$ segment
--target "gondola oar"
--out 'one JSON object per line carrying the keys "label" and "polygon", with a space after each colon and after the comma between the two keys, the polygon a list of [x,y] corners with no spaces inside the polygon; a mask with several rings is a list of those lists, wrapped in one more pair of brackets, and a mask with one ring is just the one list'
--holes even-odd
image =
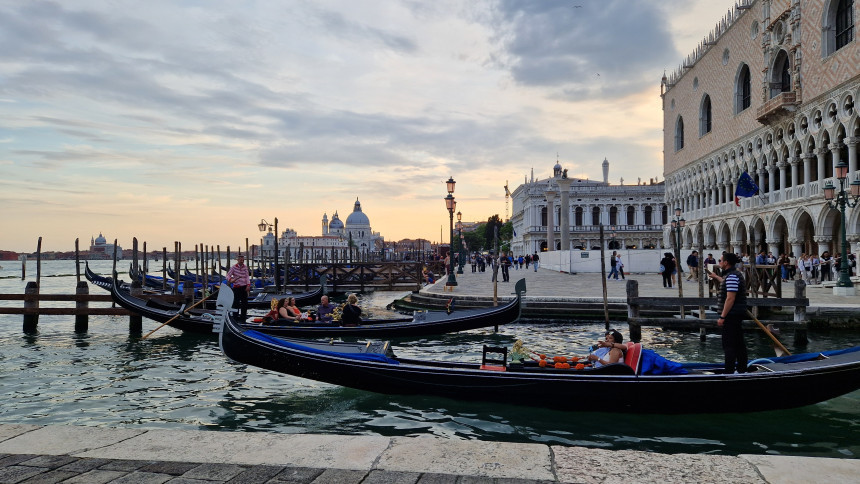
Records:
{"label": "gondola oar", "polygon": [[757,324],[773,341],[781,350],[785,352],[786,355],[790,356],[791,354],[782,344],[762,323],[747,309],[746,314],[754,320]]}
{"label": "gondola oar", "polygon": [[217,291],[214,291],[196,303],[183,310],[178,311],[176,315],[153,330],[146,335],[141,338],[145,339],[158,330],[167,325],[176,319],[180,316],[185,312],[205,302],[208,298],[217,293]]}

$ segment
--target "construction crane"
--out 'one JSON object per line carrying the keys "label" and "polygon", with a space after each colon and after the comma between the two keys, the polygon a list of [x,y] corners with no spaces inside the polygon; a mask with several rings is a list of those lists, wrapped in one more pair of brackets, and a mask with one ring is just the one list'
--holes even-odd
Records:
{"label": "construction crane", "polygon": [[509,190],[508,182],[506,179],[506,183],[504,187],[505,191],[505,221],[506,223],[509,219],[509,201],[511,194]]}

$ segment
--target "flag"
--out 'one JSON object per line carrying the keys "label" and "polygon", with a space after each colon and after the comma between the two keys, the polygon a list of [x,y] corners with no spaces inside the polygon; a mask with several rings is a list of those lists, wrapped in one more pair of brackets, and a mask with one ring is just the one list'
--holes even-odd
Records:
{"label": "flag", "polygon": [[739,197],[749,197],[753,196],[759,192],[759,188],[750,175],[745,171],[739,178],[737,184],[735,195],[735,200],[736,206],[740,206]]}

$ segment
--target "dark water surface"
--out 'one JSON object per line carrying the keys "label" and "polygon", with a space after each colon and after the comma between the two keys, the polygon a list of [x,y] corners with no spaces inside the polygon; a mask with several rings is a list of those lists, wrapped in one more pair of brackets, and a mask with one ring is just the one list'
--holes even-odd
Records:
{"label": "dark water surface", "polygon": [[[540,409],[517,404],[537,396],[513,393],[502,402],[464,402],[436,397],[379,395],[278,374],[230,362],[220,354],[215,336],[183,334],[170,328],[161,329],[147,340],[128,332],[128,317],[90,317],[89,332],[75,334],[73,316],[41,316],[37,335],[23,334],[21,316],[0,316],[0,385],[3,401],[0,407],[0,423],[55,424],[96,426],[398,436],[430,435],[445,438],[575,445],[616,449],[648,450],[668,453],[777,454],[859,458],[860,454],[860,391],[802,409],[744,414],[662,416],[577,412],[574,400],[570,412]],[[503,326],[497,335],[486,329],[429,338],[393,341],[397,355],[433,359],[476,361],[482,344],[511,346],[519,337],[529,349],[553,355],[583,354],[602,335],[603,323],[568,325],[523,324]],[[710,335],[703,344],[696,334],[645,329],[642,343],[669,358],[684,361],[721,361],[719,335]],[[72,293],[75,285],[73,261],[52,261],[43,263],[42,291],[46,293]],[[807,349],[788,347],[792,352],[824,350],[860,345],[859,332],[811,333]],[[4,261],[0,276],[0,293],[22,293],[26,282],[20,279],[20,263]],[[361,305],[379,315],[385,313],[384,306],[404,293],[377,293],[363,297]],[[755,332],[746,335],[752,358],[772,355],[765,337]],[[108,275],[111,262],[91,262],[94,271]],[[157,326],[156,322],[144,319],[144,334]],[[0,301],[0,306],[20,305],[20,301]],[[28,276],[35,277],[35,264],[28,264]],[[744,408],[744,395],[738,395],[737,408]],[[626,324],[618,323],[619,329],[627,336]],[[47,308],[65,303],[45,302]],[[600,399],[600,395],[581,396]]]}

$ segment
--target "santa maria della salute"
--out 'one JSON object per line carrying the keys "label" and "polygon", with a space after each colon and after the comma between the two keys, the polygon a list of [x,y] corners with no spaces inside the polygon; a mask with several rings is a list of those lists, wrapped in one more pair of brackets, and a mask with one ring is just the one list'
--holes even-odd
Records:
{"label": "santa maria della salute", "polygon": [[[327,213],[323,214],[321,224],[321,234],[317,236],[300,236],[293,228],[286,228],[277,237],[278,257],[283,258],[288,254],[291,259],[318,259],[339,257],[352,247],[354,256],[363,257],[381,251],[383,238],[378,232],[373,232],[369,218],[362,210],[360,202],[357,197],[352,210],[344,224],[336,210],[329,221]],[[262,252],[265,257],[273,257],[275,250],[276,238],[270,226],[269,232],[262,239]]]}

